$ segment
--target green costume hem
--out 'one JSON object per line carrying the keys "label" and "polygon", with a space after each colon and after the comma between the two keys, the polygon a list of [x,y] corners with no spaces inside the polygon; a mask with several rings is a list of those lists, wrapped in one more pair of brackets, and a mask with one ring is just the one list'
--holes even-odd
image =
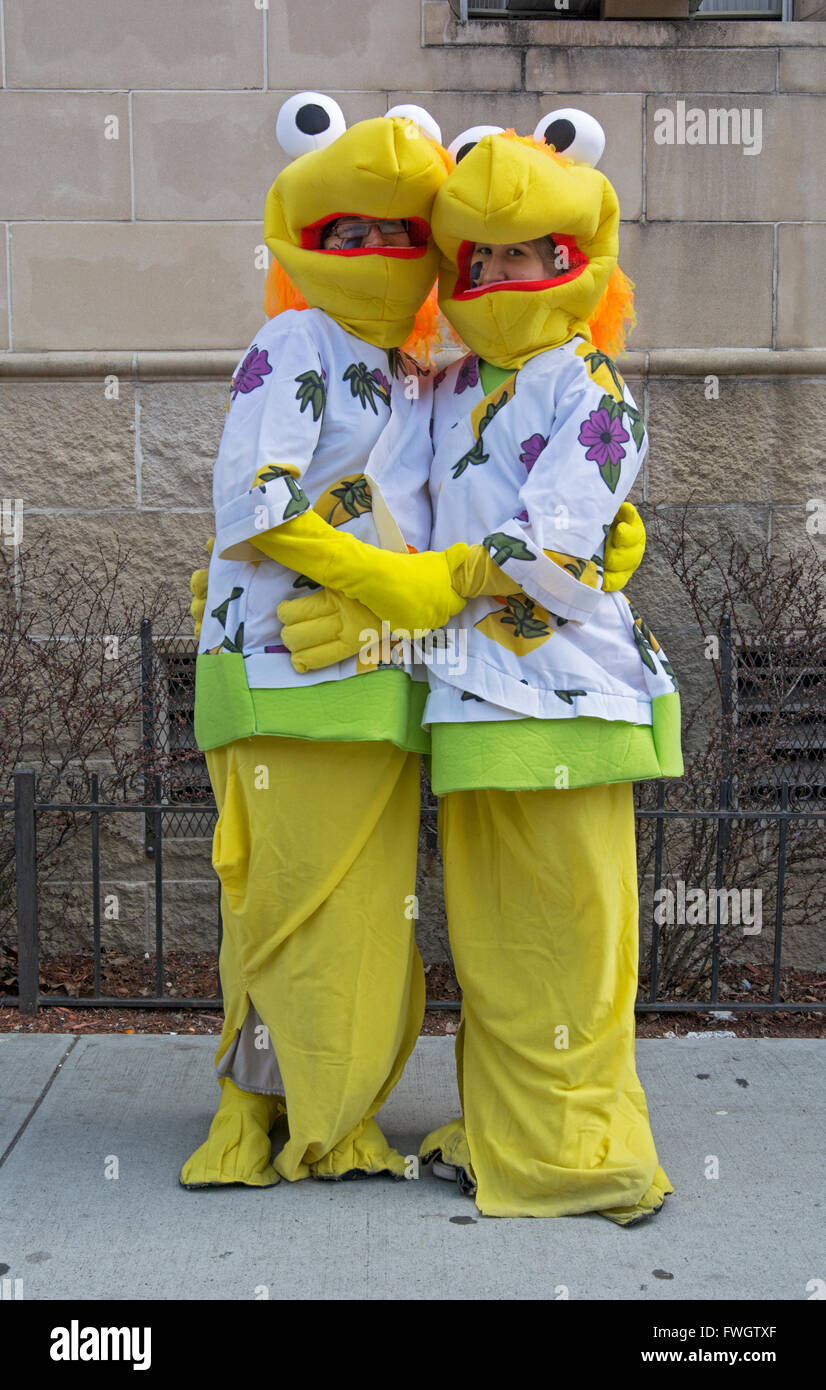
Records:
{"label": "green costume hem", "polygon": [[198,654],[196,667],[195,738],[202,752],[254,735],[273,735],[327,741],[388,741],[407,751],[423,753],[430,750],[429,734],[420,727],[429,687],[424,682],[412,681],[402,669],[385,669],[304,687],[249,689],[243,655],[239,653]]}
{"label": "green costume hem", "polygon": [[435,795],[470,789],[526,790],[552,788],[559,789],[682,776],[684,772],[680,735],[680,696],[676,691],[653,698],[651,727],[590,717],[550,720],[479,721],[462,724],[432,723],[431,728],[432,752],[431,783]]}

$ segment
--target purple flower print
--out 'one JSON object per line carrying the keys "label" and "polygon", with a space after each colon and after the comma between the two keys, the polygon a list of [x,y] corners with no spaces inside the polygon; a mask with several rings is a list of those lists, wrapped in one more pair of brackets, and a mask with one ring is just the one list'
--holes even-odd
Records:
{"label": "purple flower print", "polygon": [[540,453],[544,450],[548,443],[548,438],[536,432],[529,438],[521,442],[521,447],[523,451],[520,455],[520,461],[525,465],[527,472],[531,471]]}
{"label": "purple flower print", "polygon": [[258,350],[257,345],[253,344],[232,380],[232,390],[231,399],[234,400],[238,393],[248,394],[253,390],[262,385],[264,376],[273,372],[268,360],[267,350]]}
{"label": "purple flower print", "polygon": [[371,374],[381,389],[385,392],[388,400],[390,396],[391,388],[389,380],[379,368],[372,369]]}
{"label": "purple flower print", "polygon": [[601,469],[607,464],[616,465],[625,457],[625,451],[622,445],[630,439],[622,424],[621,419],[614,417],[608,409],[600,408],[590,412],[588,419],[582,423],[578,439],[580,443],[587,446],[586,458],[597,463]]}
{"label": "purple flower print", "polygon": [[268,654],[275,653],[286,653],[289,649],[282,644],[269,644],[264,646],[264,652]]}
{"label": "purple flower print", "polygon": [[477,355],[471,354],[463,361],[457,376],[453,394],[460,394],[469,388],[475,387],[479,380],[479,360]]}
{"label": "purple flower print", "polygon": [[623,428],[621,415],[615,415],[610,400],[608,406],[591,411],[587,420],[582,423],[578,439],[580,443],[586,446],[586,458],[598,464],[601,479],[613,494],[616,490],[621,474],[621,461],[625,456],[623,444],[629,440],[629,435]]}
{"label": "purple flower print", "polygon": [[516,514],[513,519],[519,521],[524,522],[528,522],[530,518],[527,510],[523,509],[520,513]]}

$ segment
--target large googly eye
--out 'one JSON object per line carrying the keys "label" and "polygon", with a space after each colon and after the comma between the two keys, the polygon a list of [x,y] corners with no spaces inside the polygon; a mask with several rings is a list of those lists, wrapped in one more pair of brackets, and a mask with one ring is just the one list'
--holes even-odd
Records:
{"label": "large googly eye", "polygon": [[386,117],[401,117],[413,122],[427,135],[437,143],[442,144],[442,133],[440,127],[434,118],[422,107],[412,104],[402,104],[393,107],[385,113]]}
{"label": "large googly eye", "polygon": [[276,138],[284,153],[293,158],[313,150],[326,147],[346,131],[346,122],[340,107],[331,97],[315,92],[301,92],[289,98],[281,107],[276,121]]}
{"label": "large googly eye", "polygon": [[534,131],[534,138],[553,146],[557,153],[563,154],[578,164],[596,167],[605,148],[605,135],[602,127],[592,115],[575,108],[565,108],[550,112],[541,118]]}
{"label": "large googly eye", "polygon": [[448,152],[453,158],[457,165],[484,136],[494,134],[503,133],[503,128],[495,125],[479,125],[468,129],[457,136],[448,148]]}

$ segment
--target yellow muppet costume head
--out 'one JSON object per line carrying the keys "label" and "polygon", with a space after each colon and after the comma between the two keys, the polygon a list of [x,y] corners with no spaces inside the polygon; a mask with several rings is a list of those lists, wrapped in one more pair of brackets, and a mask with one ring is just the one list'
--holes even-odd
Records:
{"label": "yellow muppet costume head", "polygon": [[[439,303],[443,313],[470,349],[497,367],[518,368],[533,356],[580,335],[589,340],[600,310],[609,310],[611,331],[598,334],[609,351],[617,351],[633,318],[630,282],[617,270],[619,209],[616,193],[606,177],[593,167],[603,151],[604,138],[600,125],[583,111],[565,110],[550,113],[541,120],[531,138],[479,126],[459,136],[450,147],[457,165],[438,190],[432,212],[433,233],[442,255],[439,276]],[[548,278],[475,284],[470,269],[475,246],[525,243],[549,236],[553,261]]]}
{"label": "yellow muppet costume head", "polygon": [[[412,330],[416,314],[433,285],[438,267],[438,252],[431,235],[430,218],[434,197],[447,176],[447,159],[437,124],[420,108],[402,107],[347,129],[340,108],[330,97],[307,91],[289,99],[278,115],[277,136],[286,153],[296,156],[275,180],[267,196],[264,225],[266,242],[280,267],[309,306],[322,309],[347,331],[383,349],[401,345]],[[325,249],[324,230],[341,217],[405,221],[410,245],[361,245],[354,249]],[[268,311],[300,305],[299,298],[286,290],[274,306],[268,285]]]}

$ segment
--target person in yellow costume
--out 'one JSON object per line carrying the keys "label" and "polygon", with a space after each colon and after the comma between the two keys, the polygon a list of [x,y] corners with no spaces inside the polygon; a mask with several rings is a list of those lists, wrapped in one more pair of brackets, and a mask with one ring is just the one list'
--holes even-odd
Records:
{"label": "person in yellow costume", "polygon": [[[435,197],[432,227],[442,254],[438,295],[443,312],[473,351],[440,377],[433,408],[432,547],[446,553],[468,543],[458,586],[469,602],[448,621],[467,640],[468,668],[461,678],[433,665],[424,722],[432,734],[432,784],[437,793],[450,941],[464,1002],[455,1055],[463,1115],[425,1136],[419,1154],[475,1196],[479,1211],[492,1216],[560,1216],[595,1211],[624,1226],[658,1212],[671,1185],[659,1163],[634,1058],[638,907],[632,781],[681,774],[679,695],[666,655],[634,608],[605,581],[603,542],[617,501],[628,494],[647,448],[642,419],[610,356],[591,340],[631,317],[629,286],[616,268],[619,207],[610,182],[592,167],[601,152],[602,132],[584,113],[566,111],[544,117],[533,138],[473,132],[455,142],[463,156]],[[283,638],[311,667],[316,659],[294,602]]]}
{"label": "person in yellow costume", "polygon": [[[357,650],[322,649],[327,669],[311,671],[289,655],[276,611],[294,593],[326,586],[311,602],[337,594],[352,613],[401,627],[438,627],[462,606],[461,585],[467,545],[429,553],[429,506],[426,493],[431,380],[399,349],[432,285],[437,257],[428,226],[432,201],[447,172],[443,150],[402,114],[345,129],[336,104],[317,94],[300,94],[281,109],[278,138],[296,158],[269,190],[265,237],[274,254],[279,313],[261,330],[234,372],[214,481],[216,526],[197,661],[196,736],[206,755],[219,813],[213,860],[221,882],[224,933],[220,963],[226,1018],[216,1058],[222,1098],[206,1141],[181,1168],[180,1183],[189,1188],[236,1183],[262,1187],[305,1177],[333,1178],[382,1172],[403,1176],[406,1161],[386,1143],[374,1117],[400,1075],[421,1028],[425,981],[406,905],[414,889],[419,797],[418,755],[428,747],[420,722],[427,685],[402,665],[365,664]],[[273,1158],[269,1130],[285,1110],[290,1134]]]}

